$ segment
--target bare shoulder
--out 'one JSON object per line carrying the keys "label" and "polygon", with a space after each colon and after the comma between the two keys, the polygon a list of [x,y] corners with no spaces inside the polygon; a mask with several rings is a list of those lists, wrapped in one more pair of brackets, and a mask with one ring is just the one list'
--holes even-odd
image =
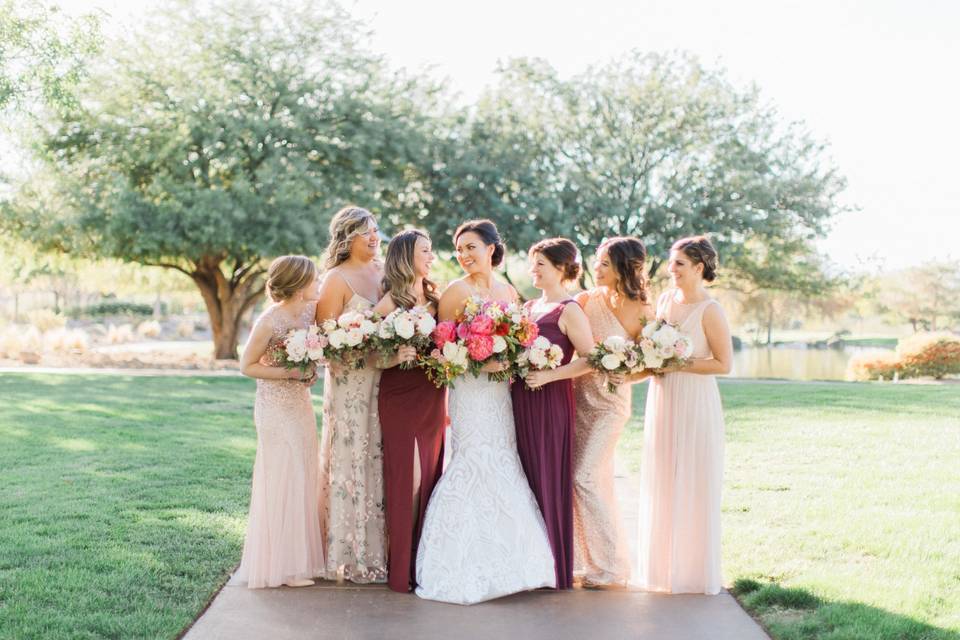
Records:
{"label": "bare shoulder", "polygon": [[711,298],[703,313],[703,318],[705,322],[726,322],[726,316],[722,306],[715,298]]}
{"label": "bare shoulder", "polygon": [[454,298],[467,297],[470,291],[470,286],[465,282],[463,278],[459,278],[450,282],[441,294],[441,298]]}
{"label": "bare shoulder", "polygon": [[504,282],[498,282],[497,285],[498,293],[510,301],[515,302],[519,300],[519,294],[513,286]]}
{"label": "bare shoulder", "polygon": [[388,293],[385,293],[373,308],[374,312],[384,316],[392,312],[397,308],[392,296]]}
{"label": "bare shoulder", "polygon": [[592,289],[590,290],[585,290],[578,293],[574,297],[574,299],[581,308],[584,307],[591,296],[593,291],[596,291]]}

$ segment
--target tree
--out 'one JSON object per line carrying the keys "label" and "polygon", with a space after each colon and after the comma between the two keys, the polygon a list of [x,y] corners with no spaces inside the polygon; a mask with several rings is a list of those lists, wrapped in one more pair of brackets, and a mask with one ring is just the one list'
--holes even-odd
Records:
{"label": "tree", "polygon": [[416,105],[431,95],[431,87],[389,73],[380,59],[356,46],[366,34],[342,10],[313,3],[263,7],[247,2],[218,4],[162,14],[131,42],[118,46],[93,77],[80,104],[43,133],[38,146],[48,170],[21,187],[15,206],[9,207],[3,225],[44,248],[174,269],[191,278],[201,293],[211,320],[216,358],[236,358],[240,318],[263,295],[264,258],[287,253],[319,254],[326,241],[326,226],[334,209],[351,201],[376,211],[388,206],[401,210],[410,156],[419,149]]}
{"label": "tree", "polygon": [[874,293],[878,311],[896,321],[910,323],[914,332],[921,330],[937,331],[948,326],[951,321],[960,321],[960,266],[954,261],[947,260],[942,262],[932,262],[880,276],[874,283]]}
{"label": "tree", "polygon": [[[774,110],[761,104],[757,90],[739,91],[720,73],[705,68],[692,57],[634,53],[565,81],[544,61],[514,60],[501,69],[501,83],[488,100],[511,111],[511,117],[492,118],[500,126],[492,131],[495,148],[511,151],[510,173],[499,171],[496,162],[484,165],[497,179],[483,179],[483,186],[515,183],[536,192],[503,198],[503,188],[494,189],[506,216],[529,224],[535,220],[550,234],[567,233],[588,248],[613,235],[637,235],[643,239],[651,256],[651,272],[655,274],[673,240],[685,235],[708,232],[718,245],[726,265],[747,273],[748,239],[776,245],[782,250],[806,247],[809,240],[823,234],[825,222],[840,210],[835,198],[845,185],[834,169],[820,167],[824,145],[811,139],[798,125],[782,123]],[[492,117],[480,109],[473,131],[489,126]],[[483,161],[490,153],[474,154]]]}
{"label": "tree", "polygon": [[20,108],[38,101],[49,106],[66,107],[75,104],[74,89],[84,76],[87,59],[96,53],[101,43],[98,17],[93,14],[86,14],[75,20],[66,20],[57,9],[32,0],[16,3],[11,0],[0,0],[0,112],[9,108]]}

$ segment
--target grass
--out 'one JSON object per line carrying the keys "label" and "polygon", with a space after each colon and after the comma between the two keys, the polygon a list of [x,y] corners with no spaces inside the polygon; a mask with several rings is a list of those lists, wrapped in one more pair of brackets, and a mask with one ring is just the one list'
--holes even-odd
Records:
{"label": "grass", "polygon": [[[959,639],[960,629],[960,386],[941,386],[835,383],[791,384],[730,382],[722,384],[726,421],[726,459],[723,513],[723,572],[739,599],[778,639]],[[632,466],[638,466],[642,440],[641,422],[645,385],[635,388],[634,417],[620,447]]]}
{"label": "grass", "polygon": [[[255,441],[252,423],[253,384],[246,379],[0,374],[0,605],[0,638],[174,638],[197,615],[240,559]],[[723,384],[727,423],[727,462],[724,513],[724,573],[741,602],[779,639],[841,639],[940,640],[960,638],[960,437],[960,388],[954,385],[786,384],[732,382]],[[634,418],[620,449],[630,459],[639,462],[644,384],[635,390]]]}

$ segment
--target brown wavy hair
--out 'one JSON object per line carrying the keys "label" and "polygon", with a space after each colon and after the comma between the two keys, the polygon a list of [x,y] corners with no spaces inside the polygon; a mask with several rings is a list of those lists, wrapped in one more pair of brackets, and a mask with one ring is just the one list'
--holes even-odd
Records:
{"label": "brown wavy hair", "polygon": [[540,254],[545,258],[556,268],[562,272],[562,280],[566,282],[575,280],[580,274],[581,268],[577,247],[573,242],[561,237],[542,240],[531,246],[528,253],[531,257],[535,254]]}
{"label": "brown wavy hair", "polygon": [[269,297],[275,302],[282,302],[291,298],[299,291],[310,284],[318,276],[318,269],[315,263],[310,258],[300,255],[288,255],[276,258],[270,265],[267,273],[266,290]]}
{"label": "brown wavy hair", "polygon": [[648,303],[647,289],[648,283],[644,272],[647,253],[644,245],[638,238],[626,236],[610,238],[602,243],[597,249],[597,253],[606,252],[613,267],[619,276],[616,287],[617,292],[629,299]]}
{"label": "brown wavy hair", "polygon": [[350,256],[350,249],[353,239],[365,232],[370,224],[376,225],[376,220],[372,213],[363,208],[355,206],[347,206],[338,211],[331,220],[329,228],[330,241],[326,251],[327,255],[324,269],[329,270],[346,261]]}
{"label": "brown wavy hair", "polygon": [[671,250],[681,252],[696,264],[703,264],[702,276],[705,281],[712,282],[716,279],[719,265],[718,254],[708,237],[704,235],[685,237],[672,244]]}
{"label": "brown wavy hair", "polygon": [[[430,241],[429,235],[423,231],[414,229],[402,231],[392,238],[387,248],[382,286],[384,292],[389,293],[394,303],[401,308],[408,309],[417,305],[417,299],[412,290],[417,278],[414,266],[415,249],[417,241],[422,238]],[[436,306],[439,300],[436,284],[428,278],[423,278],[423,290],[425,298]]]}

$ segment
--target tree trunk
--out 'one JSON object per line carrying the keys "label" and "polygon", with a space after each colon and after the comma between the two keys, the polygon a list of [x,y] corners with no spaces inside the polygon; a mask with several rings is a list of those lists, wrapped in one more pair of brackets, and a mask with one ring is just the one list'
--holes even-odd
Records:
{"label": "tree trunk", "polygon": [[766,321],[767,335],[766,344],[769,348],[772,344],[772,336],[773,314],[773,310],[772,305],[768,310]]}
{"label": "tree trunk", "polygon": [[198,262],[194,271],[190,274],[199,289],[207,310],[213,335],[214,359],[238,359],[238,341],[240,324],[244,313],[251,308],[264,291],[263,283],[259,276],[264,272],[260,268],[236,269],[233,277],[229,278],[222,272],[220,258],[204,258]]}

